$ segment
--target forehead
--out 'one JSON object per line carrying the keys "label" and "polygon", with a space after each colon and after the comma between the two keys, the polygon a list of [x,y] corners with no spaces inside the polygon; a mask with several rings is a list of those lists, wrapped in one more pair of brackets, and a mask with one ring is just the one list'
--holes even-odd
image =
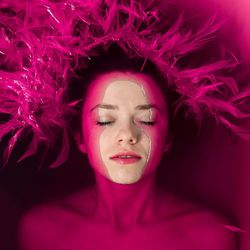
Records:
{"label": "forehead", "polygon": [[120,80],[115,80],[109,83],[106,87],[102,101],[105,103],[114,102],[118,104],[133,104],[140,103],[145,104],[143,103],[148,103],[148,99],[143,86],[134,81],[128,80],[122,80],[118,79]]}
{"label": "forehead", "polygon": [[110,99],[115,99],[120,101],[125,99],[133,100],[137,100],[139,99],[143,102],[151,102],[156,103],[159,105],[165,105],[165,101],[161,92],[155,81],[149,76],[141,73],[121,72],[116,71],[103,74],[98,76],[90,85],[86,95],[85,104],[90,102],[93,103],[104,101]]}

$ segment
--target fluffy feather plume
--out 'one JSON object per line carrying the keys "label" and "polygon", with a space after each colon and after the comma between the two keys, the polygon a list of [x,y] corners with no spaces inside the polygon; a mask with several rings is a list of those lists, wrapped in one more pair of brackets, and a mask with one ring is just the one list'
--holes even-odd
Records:
{"label": "fluffy feather plume", "polygon": [[0,113],[5,114],[9,117],[0,122],[0,140],[7,135],[11,135],[5,153],[6,164],[16,143],[20,140],[27,129],[31,131],[33,136],[30,144],[20,160],[35,153],[40,143],[45,143],[48,147],[53,147],[58,134],[63,136],[61,152],[51,167],[55,167],[67,160],[68,150],[67,125],[66,116],[72,112],[74,103],[66,103],[64,96],[68,88],[68,74],[85,65],[79,65],[79,58],[87,60],[96,54],[95,48],[100,46],[106,48],[115,43],[123,49],[129,57],[141,57],[152,61],[167,78],[169,86],[181,95],[176,110],[183,106],[188,107],[188,113],[193,114],[199,123],[202,119],[203,113],[207,112],[228,128],[243,138],[250,139],[249,133],[242,127],[231,122],[229,115],[236,119],[242,119],[249,118],[250,114],[242,111],[240,106],[244,99],[249,96],[250,90],[243,92],[239,91],[237,83],[231,77],[222,77],[220,72],[235,65],[223,59],[213,63],[194,68],[182,68],[178,66],[178,60],[204,47],[221,26],[213,17],[196,29],[187,28],[181,16],[171,25],[163,26],[157,7],[148,7],[139,0],[123,0],[119,1],[99,0],[65,0],[57,1],[41,0],[19,1],[2,0],[0,4]]}

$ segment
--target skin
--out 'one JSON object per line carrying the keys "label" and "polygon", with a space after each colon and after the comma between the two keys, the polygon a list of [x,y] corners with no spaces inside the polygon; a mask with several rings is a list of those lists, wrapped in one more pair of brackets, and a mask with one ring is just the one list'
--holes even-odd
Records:
{"label": "skin", "polygon": [[[167,107],[159,90],[154,83],[152,79],[143,74],[137,74],[117,72],[111,72],[98,77],[93,83],[87,94],[83,110],[83,120],[82,125],[83,141],[80,146],[83,152],[87,153],[91,166],[102,175],[117,183],[126,184],[136,183],[143,175],[147,175],[156,169],[164,151],[168,148],[169,141],[166,137],[168,124],[167,115]],[[109,158],[118,153],[127,151],[134,152],[142,158],[134,164],[121,165]],[[101,95],[96,97],[96,89],[100,89]]]}
{"label": "skin", "polygon": [[[58,200],[35,207],[24,216],[20,224],[19,237],[21,250],[88,249],[137,249],[178,250],[182,249],[193,250],[234,250],[234,235],[225,226],[227,222],[215,214],[192,203],[178,198],[172,194],[158,189],[155,183],[155,172],[162,155],[169,147],[170,143],[167,132],[168,125],[166,104],[155,82],[150,77],[140,74],[117,72],[111,72],[97,78],[91,85],[86,97],[82,115],[84,122],[82,127],[83,139],[79,141],[79,146],[82,151],[87,154],[96,176],[96,185],[69,195]],[[125,149],[131,150],[142,156],[141,160],[129,166],[111,162],[109,156]],[[159,108],[159,113],[152,108],[145,110],[136,110],[137,105],[153,104]],[[99,104],[113,104],[119,109],[113,110],[100,108]],[[140,121],[156,119],[154,126],[148,126]],[[104,120],[112,123],[101,127],[96,123]]]}

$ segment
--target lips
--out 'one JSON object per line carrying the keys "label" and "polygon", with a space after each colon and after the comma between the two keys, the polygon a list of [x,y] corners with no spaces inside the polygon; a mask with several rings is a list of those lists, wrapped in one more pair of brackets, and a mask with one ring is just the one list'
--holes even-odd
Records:
{"label": "lips", "polygon": [[138,155],[133,152],[123,152],[119,153],[109,158],[112,160],[120,164],[132,164],[138,162],[141,158],[142,157]]}

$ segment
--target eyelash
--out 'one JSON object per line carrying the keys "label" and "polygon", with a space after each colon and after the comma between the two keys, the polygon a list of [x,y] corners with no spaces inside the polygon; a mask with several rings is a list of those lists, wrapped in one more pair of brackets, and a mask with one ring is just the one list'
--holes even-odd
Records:
{"label": "eyelash", "polygon": [[[115,122],[111,121],[107,121],[103,122],[97,121],[96,124],[100,126],[110,125]],[[155,125],[155,121],[147,121],[149,122],[144,121],[140,121],[140,123],[145,124],[143,125],[151,126]]]}
{"label": "eyelash", "polygon": [[113,121],[109,121],[103,122],[97,121],[96,124],[100,126],[102,126],[109,125],[113,123]]}
{"label": "eyelash", "polygon": [[140,123],[150,126],[151,126],[155,125],[155,121],[150,121],[146,122],[144,121],[140,121]]}

